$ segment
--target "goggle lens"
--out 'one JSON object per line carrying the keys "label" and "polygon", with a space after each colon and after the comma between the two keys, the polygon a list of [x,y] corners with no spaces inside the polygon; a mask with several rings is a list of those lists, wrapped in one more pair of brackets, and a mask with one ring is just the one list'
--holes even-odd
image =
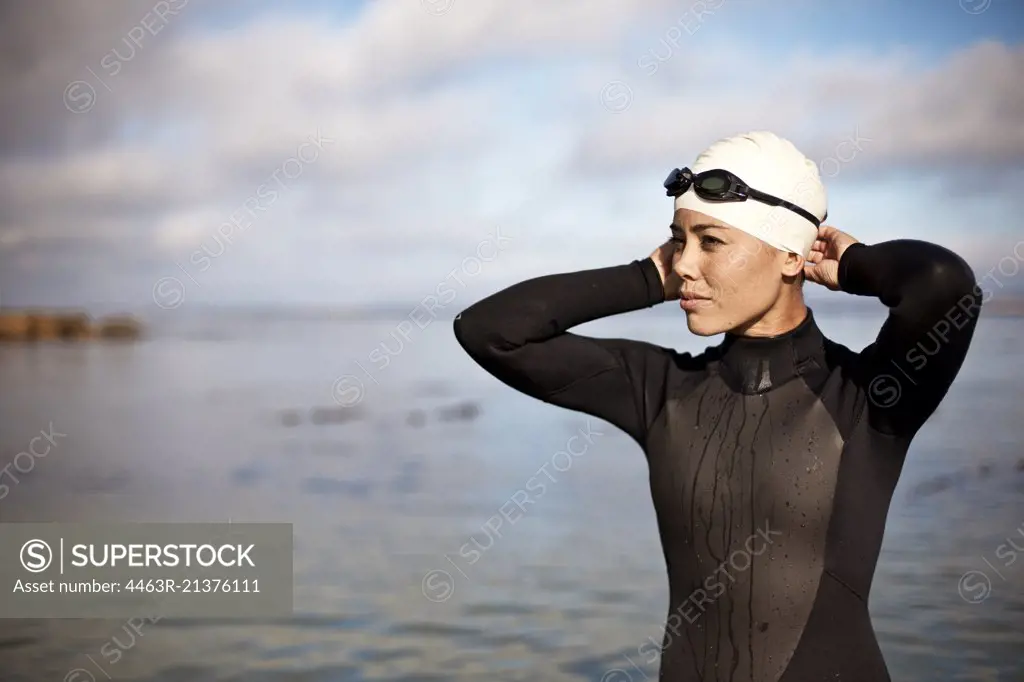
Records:
{"label": "goggle lens", "polygon": [[723,176],[715,174],[716,175],[707,176],[702,178],[697,188],[703,192],[719,196],[724,195],[730,188],[731,183]]}

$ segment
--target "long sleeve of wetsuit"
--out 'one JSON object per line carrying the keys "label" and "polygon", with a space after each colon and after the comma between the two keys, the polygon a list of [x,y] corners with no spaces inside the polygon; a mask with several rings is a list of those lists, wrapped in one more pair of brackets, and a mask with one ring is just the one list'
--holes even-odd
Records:
{"label": "long sleeve of wetsuit", "polygon": [[510,387],[548,403],[590,414],[621,428],[643,446],[648,429],[663,405],[667,370],[673,351],[646,343],[621,339],[598,339],[566,332],[571,328],[591,320],[650,307],[665,300],[664,289],[656,266],[650,258],[624,265],[540,277],[515,284],[472,305],[454,319],[454,333],[461,346],[482,368]]}
{"label": "long sleeve of wetsuit", "polygon": [[874,342],[861,352],[867,393],[869,422],[877,431],[895,436],[912,437],[938,407],[961,368],[973,336],[981,306],[981,297],[973,271],[961,257],[944,247],[918,240],[894,240],[874,245],[853,244],[842,255],[839,270],[840,289],[849,293],[876,297],[889,308],[889,314]]}

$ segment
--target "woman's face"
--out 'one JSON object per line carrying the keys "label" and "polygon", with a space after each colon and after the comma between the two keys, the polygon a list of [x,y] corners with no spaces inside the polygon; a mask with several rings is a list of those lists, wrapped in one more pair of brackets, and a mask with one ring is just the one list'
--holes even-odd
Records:
{"label": "woman's face", "polygon": [[783,252],[748,234],[701,213],[688,209],[677,209],[672,226],[673,239],[676,244],[672,268],[682,281],[680,305],[685,310],[690,331],[701,336],[711,336],[745,326],[761,318],[778,301],[786,276],[802,270],[803,262],[797,256]]}

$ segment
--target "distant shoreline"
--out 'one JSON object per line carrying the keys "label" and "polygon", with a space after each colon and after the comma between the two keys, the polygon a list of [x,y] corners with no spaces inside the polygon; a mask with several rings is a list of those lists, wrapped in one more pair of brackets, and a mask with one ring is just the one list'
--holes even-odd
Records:
{"label": "distant shoreline", "polygon": [[[89,306],[39,305],[0,307],[0,327],[12,324],[21,317],[14,326],[23,326],[26,317],[82,320],[73,325],[79,329],[105,322],[116,322],[131,337],[147,321],[157,322],[163,316],[182,314],[203,316],[208,315],[256,319],[353,321],[394,321],[407,320],[412,316],[419,320],[432,319],[434,324],[453,319],[458,312],[474,304],[476,300],[455,300],[444,306],[435,306],[433,314],[425,313],[423,304],[414,300],[406,303],[384,302],[373,304],[328,305],[272,303],[227,304],[193,303],[174,311],[163,311],[151,306],[138,309],[133,313],[121,308],[121,312],[91,310]],[[806,305],[820,315],[884,315],[885,307],[877,298],[830,292],[823,295],[807,296]],[[1015,293],[1011,295],[996,295],[983,304],[981,318],[1024,318],[1024,295]],[[671,302],[629,313],[644,316],[677,316],[683,313]],[[955,306],[949,313],[952,322],[962,319],[965,313]],[[0,328],[0,337],[5,336]],[[92,318],[90,325],[86,318]]]}

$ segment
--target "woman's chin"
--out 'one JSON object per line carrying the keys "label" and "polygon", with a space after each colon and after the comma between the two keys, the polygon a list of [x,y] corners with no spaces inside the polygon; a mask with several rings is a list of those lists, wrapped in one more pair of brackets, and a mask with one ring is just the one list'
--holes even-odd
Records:
{"label": "woman's chin", "polygon": [[723,331],[717,323],[715,317],[710,311],[703,307],[694,309],[684,309],[686,316],[688,329],[692,333],[701,336],[713,336],[719,334]]}

